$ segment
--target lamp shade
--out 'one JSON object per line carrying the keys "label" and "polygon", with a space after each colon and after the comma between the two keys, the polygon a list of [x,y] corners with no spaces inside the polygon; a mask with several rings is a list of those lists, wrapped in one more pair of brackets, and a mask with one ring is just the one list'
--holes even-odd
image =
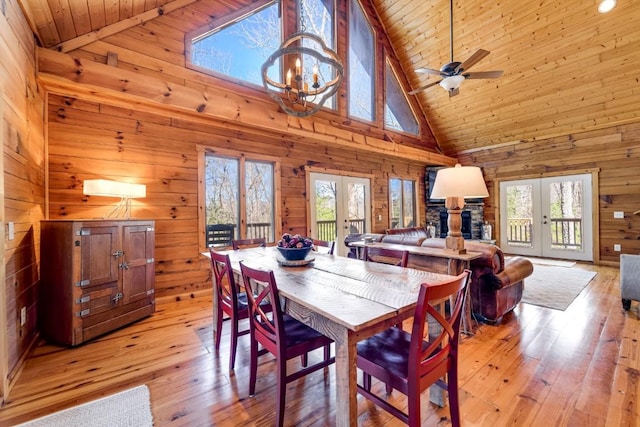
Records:
{"label": "lamp shade", "polygon": [[85,180],[83,183],[83,194],[88,195],[111,197],[142,198],[146,197],[146,186],[143,184],[137,184],[99,179],[94,180]]}
{"label": "lamp shade", "polygon": [[488,197],[489,194],[480,168],[475,166],[463,166],[457,164],[452,168],[441,169],[437,173],[433,189],[431,193],[431,198],[438,199],[444,199],[449,197],[480,198]]}

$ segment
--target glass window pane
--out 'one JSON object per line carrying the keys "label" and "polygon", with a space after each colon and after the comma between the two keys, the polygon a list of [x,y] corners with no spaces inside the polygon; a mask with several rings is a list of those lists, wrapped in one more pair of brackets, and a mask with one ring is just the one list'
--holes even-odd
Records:
{"label": "glass window pane", "polygon": [[366,219],[366,212],[365,214],[366,206],[365,200],[366,194],[366,187],[364,184],[356,183],[347,183],[347,190],[348,210],[349,232],[352,233],[363,233],[367,230]]}
{"label": "glass window pane", "polygon": [[[282,39],[280,19],[278,15],[278,5],[274,3],[228,26],[221,27],[205,37],[195,38],[192,44],[192,52],[191,63],[213,71],[262,86],[261,67],[266,60],[280,45]],[[280,65],[269,67],[269,76],[275,80],[279,80]]]}
{"label": "glass window pane", "polygon": [[415,196],[414,182],[407,180],[403,180],[403,221],[404,227],[412,227],[416,226],[415,215],[415,208],[414,204]]}
{"label": "glass window pane", "polygon": [[389,186],[389,194],[390,218],[391,228],[397,228],[401,227],[402,209],[402,181],[399,179],[390,179]]}
{"label": "glass window pane", "polygon": [[533,189],[532,185],[510,185],[506,187],[507,201],[507,241],[509,245],[527,247],[532,247],[532,239],[533,197]]}
{"label": "glass window pane", "polygon": [[374,77],[375,53],[374,34],[368,22],[360,5],[357,0],[350,0],[349,37],[349,62],[348,66],[349,72],[348,86],[349,90],[349,115],[371,121],[375,121],[374,94]]}
{"label": "glass window pane", "polygon": [[[305,0],[301,3],[304,8],[302,12],[304,19],[305,31],[312,34],[319,36],[328,47],[335,51],[336,49],[334,33],[335,23],[335,8],[333,0]],[[327,64],[322,63],[312,56],[303,55],[303,78],[305,82],[313,82],[313,67],[318,65],[319,84],[323,85],[335,77],[334,69]],[[303,39],[304,46],[312,48],[317,51],[321,51],[321,47],[309,39]],[[324,106],[332,109],[336,108],[335,95],[325,102]]]}
{"label": "glass window pane", "polygon": [[[239,163],[237,159],[214,156],[205,156],[205,222],[207,226],[213,226],[228,225],[233,226],[233,237],[238,237],[239,223]],[[223,247],[225,242],[216,240]]]}
{"label": "glass window pane", "polygon": [[317,238],[321,240],[331,241],[336,239],[337,235],[337,186],[336,181],[316,180],[316,206]]}
{"label": "glass window pane", "polygon": [[246,193],[245,200],[246,206],[247,238],[257,238],[264,237],[270,242],[274,241],[274,206],[273,201],[274,195],[273,168],[272,164],[263,162],[247,161],[245,179]]}
{"label": "glass window pane", "polygon": [[406,97],[392,69],[391,65],[387,61],[385,76],[385,127],[417,135],[419,131],[418,123]]}

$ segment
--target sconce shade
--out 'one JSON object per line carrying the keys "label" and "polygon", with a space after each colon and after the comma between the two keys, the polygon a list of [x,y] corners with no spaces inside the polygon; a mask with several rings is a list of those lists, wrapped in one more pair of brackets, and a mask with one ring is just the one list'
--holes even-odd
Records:
{"label": "sconce shade", "polygon": [[438,199],[444,199],[448,197],[479,198],[489,197],[489,194],[480,168],[475,166],[463,166],[457,164],[452,168],[441,169],[437,173],[433,189],[431,193],[431,198]]}
{"label": "sconce shade", "polygon": [[94,180],[85,180],[83,184],[83,194],[88,195],[111,197],[142,198],[146,197],[146,186],[143,184],[136,184],[100,179]]}

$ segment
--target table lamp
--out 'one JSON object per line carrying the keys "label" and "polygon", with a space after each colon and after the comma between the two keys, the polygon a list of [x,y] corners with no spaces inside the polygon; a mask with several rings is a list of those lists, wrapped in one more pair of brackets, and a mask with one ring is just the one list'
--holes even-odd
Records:
{"label": "table lamp", "polygon": [[146,197],[146,186],[143,184],[136,184],[100,179],[94,180],[84,180],[83,185],[83,194],[95,196],[114,197],[120,197],[120,202],[110,211],[102,218],[121,218],[129,219],[131,212],[131,198],[142,198]]}
{"label": "table lamp", "polygon": [[464,206],[464,198],[481,198],[488,197],[488,191],[480,168],[473,166],[462,166],[456,163],[455,167],[442,169],[437,172],[434,187],[431,193],[431,198],[436,199],[445,199],[445,204],[448,214],[447,222],[448,226],[448,233],[445,239],[445,249],[460,254],[466,253],[464,246],[464,239],[461,232],[462,221],[461,218],[461,211]]}

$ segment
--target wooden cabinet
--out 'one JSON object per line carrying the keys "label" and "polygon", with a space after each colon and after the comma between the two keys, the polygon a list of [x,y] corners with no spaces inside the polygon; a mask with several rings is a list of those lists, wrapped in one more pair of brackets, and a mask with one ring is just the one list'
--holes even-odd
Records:
{"label": "wooden cabinet", "polygon": [[154,280],[154,222],[146,220],[49,220],[41,222],[41,274],[38,313],[38,320],[41,336],[48,341],[74,346],[152,314],[155,309]]}

